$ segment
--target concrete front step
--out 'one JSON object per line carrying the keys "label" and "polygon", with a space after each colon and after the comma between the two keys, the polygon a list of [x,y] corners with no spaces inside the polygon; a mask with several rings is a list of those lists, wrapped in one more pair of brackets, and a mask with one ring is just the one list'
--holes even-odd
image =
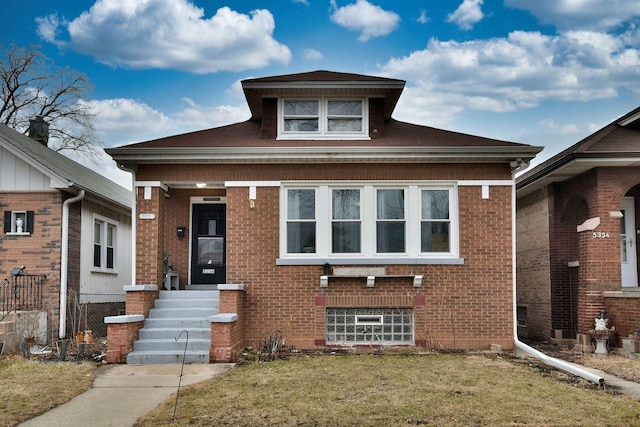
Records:
{"label": "concrete front step", "polygon": [[[144,328],[139,331],[139,340],[174,340],[185,330],[178,328],[158,328],[148,329]],[[188,330],[189,334],[189,340],[201,339],[210,340],[211,328],[209,327],[207,328],[191,328]],[[180,337],[179,341],[183,341],[186,339],[185,334]]]}
{"label": "concrete front step", "polygon": [[163,339],[149,339],[139,340],[134,343],[134,351],[139,351],[143,352],[148,351],[156,351],[161,348],[163,351],[184,352],[185,346],[186,343],[187,351],[209,351],[210,347],[210,339],[191,339],[191,337],[187,343],[186,336],[184,335],[177,341],[174,339],[169,340]]}
{"label": "concrete front step", "polygon": [[209,350],[197,352],[188,351],[185,355],[183,351],[178,352],[170,351],[156,351],[134,352],[130,353],[127,357],[127,364],[167,364],[182,363],[184,358],[184,363],[188,364],[193,363],[198,363],[209,364]]}
{"label": "concrete front step", "polygon": [[169,298],[165,298],[163,299],[159,299],[155,301],[154,309],[187,308],[206,308],[215,310],[219,310],[219,300],[215,299],[199,299],[187,298],[183,299]]}
{"label": "concrete front step", "polygon": [[208,317],[218,313],[218,309],[208,308],[199,308],[201,307],[185,308],[181,307],[179,308],[154,308],[150,310],[149,317],[155,319],[167,319],[190,318],[208,318]]}
{"label": "concrete front step", "polygon": [[210,327],[210,323],[207,316],[202,318],[149,318],[144,321],[144,328],[150,329],[159,328],[178,328],[182,329],[199,328],[203,328]]}
{"label": "concrete front step", "polygon": [[159,291],[159,299],[210,299],[215,300],[219,299],[219,291],[213,290],[203,290],[199,291]]}
{"label": "concrete front step", "polygon": [[[209,363],[209,354],[211,342],[211,325],[208,317],[219,313],[219,291],[212,290],[161,291],[159,296],[144,323],[144,327],[140,331],[139,340],[134,343],[134,350],[127,355],[127,364],[145,364],[182,363],[184,358],[184,363]],[[182,332],[187,330],[189,339],[185,355],[185,345],[188,335]],[[181,338],[176,342],[176,336]]]}

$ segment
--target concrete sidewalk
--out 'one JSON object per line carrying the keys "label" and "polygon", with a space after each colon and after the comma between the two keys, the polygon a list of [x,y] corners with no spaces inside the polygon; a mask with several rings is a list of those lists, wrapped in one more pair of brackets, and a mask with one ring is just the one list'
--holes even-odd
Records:
{"label": "concrete sidewalk", "polygon": [[[102,427],[115,426],[120,427],[133,426],[135,421],[156,407],[177,391],[180,380],[181,364],[169,365],[107,365],[96,368],[96,377],[90,390],[40,416],[19,425],[24,427],[89,426]],[[181,383],[184,386],[206,380],[231,368],[235,364],[193,364],[184,366]]]}

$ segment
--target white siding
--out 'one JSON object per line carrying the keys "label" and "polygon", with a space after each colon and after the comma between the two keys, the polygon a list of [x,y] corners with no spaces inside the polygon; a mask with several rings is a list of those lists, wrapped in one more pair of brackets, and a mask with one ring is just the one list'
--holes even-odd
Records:
{"label": "white siding", "polygon": [[[82,249],[80,260],[81,269],[80,276],[80,286],[81,294],[97,294],[105,296],[98,299],[102,302],[125,301],[123,286],[132,284],[131,219],[130,215],[115,212],[105,213],[105,209],[89,201],[83,201],[81,235],[81,245]],[[110,219],[117,223],[115,269],[113,273],[98,272],[93,266],[93,235],[94,219],[96,214]]]}
{"label": "white siding", "polygon": [[0,147],[0,191],[38,191],[51,189],[50,181],[49,177],[31,166],[24,161],[5,149]]}

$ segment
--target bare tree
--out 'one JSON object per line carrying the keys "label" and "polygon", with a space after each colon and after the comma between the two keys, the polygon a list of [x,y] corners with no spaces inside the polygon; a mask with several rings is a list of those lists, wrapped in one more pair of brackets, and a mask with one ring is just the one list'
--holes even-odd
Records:
{"label": "bare tree", "polygon": [[95,116],[85,98],[93,88],[86,76],[67,67],[63,68],[57,67],[52,60],[37,50],[37,46],[19,47],[13,45],[7,49],[1,47],[0,70],[1,87],[0,121],[13,129],[27,134],[30,120],[40,116],[49,124],[49,147],[56,151],[72,150],[85,157],[95,158],[102,143],[95,134],[93,123]]}

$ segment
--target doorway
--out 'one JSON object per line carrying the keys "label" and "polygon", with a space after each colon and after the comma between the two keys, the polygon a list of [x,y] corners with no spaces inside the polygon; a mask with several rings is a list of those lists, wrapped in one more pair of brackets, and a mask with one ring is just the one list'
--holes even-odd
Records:
{"label": "doorway", "polygon": [[220,203],[216,204],[192,204],[191,266],[191,284],[222,284],[226,282],[226,204]]}
{"label": "doorway", "polygon": [[621,279],[623,288],[634,288],[638,286],[638,273],[637,262],[636,239],[635,206],[635,202],[633,197],[624,197],[621,204],[621,211],[623,215],[620,221],[620,242],[621,264]]}

